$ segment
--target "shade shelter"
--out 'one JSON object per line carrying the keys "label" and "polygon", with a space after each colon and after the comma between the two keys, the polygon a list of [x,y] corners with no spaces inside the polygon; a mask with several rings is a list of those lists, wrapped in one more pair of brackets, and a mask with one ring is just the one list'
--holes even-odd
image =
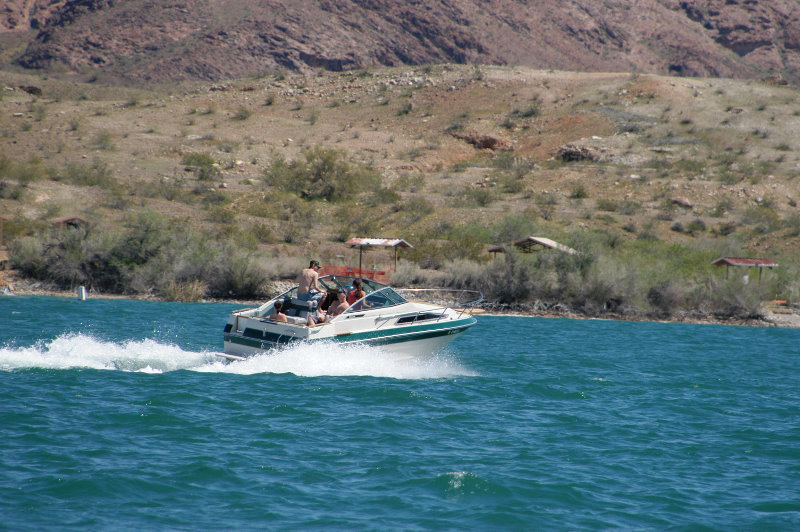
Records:
{"label": "shade shelter", "polygon": [[362,258],[364,247],[389,247],[394,248],[394,269],[397,270],[398,250],[400,248],[411,248],[413,246],[404,240],[400,239],[363,238],[358,237],[347,240],[346,244],[353,248],[359,247],[359,271],[362,267]]}
{"label": "shade shelter", "polygon": [[[577,251],[565,245],[548,238],[542,237],[530,236],[517,241],[513,245],[521,251],[525,253],[529,253],[545,249],[554,249],[569,254],[577,254]],[[505,252],[505,246],[492,246],[487,250],[492,253]]]}
{"label": "shade shelter", "polygon": [[758,268],[759,272],[759,282],[761,281],[763,269],[766,268],[774,268],[778,267],[778,264],[768,259],[760,258],[723,257],[720,257],[711,263],[717,267],[726,266],[726,280],[728,277],[730,267],[735,267]]}
{"label": "shade shelter", "polygon": [[48,220],[52,225],[63,229],[69,227],[74,229],[81,228],[85,228],[89,226],[90,222],[84,218],[76,215],[70,215],[61,217]]}

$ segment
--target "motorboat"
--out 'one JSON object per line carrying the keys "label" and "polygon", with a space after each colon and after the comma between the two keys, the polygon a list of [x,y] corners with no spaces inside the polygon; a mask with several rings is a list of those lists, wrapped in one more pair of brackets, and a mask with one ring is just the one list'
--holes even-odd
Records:
{"label": "motorboat", "polygon": [[[375,346],[401,357],[422,357],[434,355],[477,322],[473,314],[477,312],[476,305],[483,300],[482,292],[469,290],[414,289],[398,289],[370,279],[360,278],[366,295],[355,301],[341,314],[325,320],[325,312],[340,290],[351,293],[356,277],[333,275],[319,277],[318,283],[321,290],[315,297],[299,297],[297,285],[258,307],[232,311],[224,328],[224,354],[218,354],[232,362],[299,342],[335,342],[341,344],[363,344]],[[275,312],[276,302],[280,302],[286,321],[278,321]],[[318,325],[310,317],[322,320]]]}

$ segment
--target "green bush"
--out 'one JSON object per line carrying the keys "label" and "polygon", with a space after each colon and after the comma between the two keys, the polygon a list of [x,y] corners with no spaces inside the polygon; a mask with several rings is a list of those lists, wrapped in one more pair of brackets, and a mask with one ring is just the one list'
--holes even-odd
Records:
{"label": "green bush", "polygon": [[675,313],[684,303],[685,297],[678,283],[672,280],[665,280],[659,282],[648,289],[646,297],[648,302],[656,311],[659,316],[668,317]]}
{"label": "green bush", "polygon": [[752,226],[752,229],[755,233],[762,234],[770,233],[779,229],[781,225],[780,219],[775,211],[768,207],[753,206],[746,209],[742,216],[741,221],[742,224]]}
{"label": "green bush", "polygon": [[182,158],[182,164],[188,166],[205,167],[214,165],[216,161],[214,159],[210,154],[206,153],[185,153]]}
{"label": "green bush", "polygon": [[490,227],[490,242],[498,244],[512,243],[523,238],[535,235],[539,227],[531,220],[532,215],[524,213],[513,213],[506,215],[501,219]]}
{"label": "green bush", "polygon": [[496,195],[492,189],[488,187],[482,187],[478,188],[470,187],[463,192],[463,197],[467,204],[485,208],[495,201]]}
{"label": "green bush", "polygon": [[95,149],[110,151],[115,148],[112,137],[111,133],[103,131],[99,133],[92,139],[91,144]]}
{"label": "green bush", "polygon": [[117,181],[113,176],[112,171],[106,163],[98,159],[94,159],[91,164],[79,163],[68,163],[63,170],[54,176],[54,180],[61,181],[71,184],[81,186],[98,186],[104,188],[113,188],[117,185]]}
{"label": "green bush", "polygon": [[12,265],[26,277],[49,283],[59,287],[72,289],[77,285],[86,285],[99,292],[116,293],[154,293],[170,299],[200,299],[204,292],[217,297],[261,297],[268,288],[266,273],[256,257],[241,250],[243,246],[236,242],[229,248],[155,213],[144,212],[127,220],[122,231],[68,228],[16,239],[9,245]]}
{"label": "green bush", "polygon": [[533,98],[530,103],[527,107],[515,109],[507,115],[511,118],[530,118],[539,116],[541,112],[541,104],[538,98]]}
{"label": "green bush", "polygon": [[609,212],[616,212],[618,209],[618,205],[616,201],[608,199],[602,198],[596,199],[596,208],[599,210]]}
{"label": "green bush", "polygon": [[301,159],[288,162],[280,155],[273,155],[269,165],[262,173],[266,182],[282,190],[291,192],[308,199],[325,199],[329,201],[342,201],[368,191],[379,185],[380,175],[371,168],[346,160],[344,152],[317,146],[303,150]]}
{"label": "green bush", "polygon": [[252,112],[244,106],[240,106],[234,113],[231,118],[232,120],[241,121],[247,120],[251,116]]}

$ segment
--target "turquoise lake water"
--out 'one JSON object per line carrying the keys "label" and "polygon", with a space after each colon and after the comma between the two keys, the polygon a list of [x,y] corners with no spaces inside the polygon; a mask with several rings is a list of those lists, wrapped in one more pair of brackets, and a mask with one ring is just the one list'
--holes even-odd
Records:
{"label": "turquoise lake water", "polygon": [[217,361],[226,315],[238,305],[25,297],[5,297],[0,302],[0,530],[588,530],[800,530],[800,331],[786,329],[486,316],[441,354],[426,362],[395,362],[383,352],[360,347],[303,346],[225,366]]}

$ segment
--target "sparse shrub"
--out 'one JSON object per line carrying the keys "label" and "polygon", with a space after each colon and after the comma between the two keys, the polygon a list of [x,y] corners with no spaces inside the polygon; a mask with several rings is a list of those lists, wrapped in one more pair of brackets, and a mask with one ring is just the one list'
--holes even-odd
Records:
{"label": "sparse shrub", "polygon": [[734,222],[724,222],[726,223],[721,223],[712,231],[716,234],[720,236],[727,236],[734,233],[737,228],[737,224]]}
{"label": "sparse shrub", "polygon": [[498,181],[500,188],[504,193],[513,194],[519,194],[525,190],[525,182],[523,178],[517,175],[504,173],[500,177]]}
{"label": "sparse shrub", "polygon": [[208,220],[218,224],[233,224],[235,221],[235,213],[223,206],[225,204],[229,203],[229,201],[216,199],[208,201],[208,204],[214,206],[209,208],[208,215]]}
{"label": "sparse shrub", "polygon": [[596,208],[601,211],[612,212],[616,212],[618,208],[617,202],[610,199],[600,198],[596,200]]}
{"label": "sparse shrub", "polygon": [[662,281],[648,289],[646,297],[648,303],[657,311],[659,315],[667,317],[671,315],[682,305],[684,297],[677,283],[670,280]]}
{"label": "sparse shrub", "polygon": [[434,205],[428,200],[421,196],[415,195],[405,201],[401,210],[406,213],[411,214],[419,218],[426,216],[434,211]]}
{"label": "sparse shrub", "polygon": [[674,163],[675,168],[687,173],[696,175],[700,174],[704,172],[706,168],[706,162],[700,160],[692,159],[682,159]]}
{"label": "sparse shrub", "polygon": [[24,186],[20,184],[14,185],[4,180],[0,180],[0,198],[13,200],[20,201],[24,198]]}
{"label": "sparse shrub", "polygon": [[449,134],[455,133],[461,131],[463,131],[465,127],[463,123],[461,121],[457,121],[455,122],[454,122],[445,129],[445,132]]}
{"label": "sparse shrub", "polygon": [[250,230],[257,240],[261,243],[267,244],[274,243],[276,240],[269,227],[265,224],[254,224]]}
{"label": "sparse shrub", "polygon": [[162,290],[160,294],[163,299],[167,301],[180,302],[194,302],[202,300],[208,289],[207,285],[201,281],[197,280],[178,282],[174,280],[170,280],[166,287]]}
{"label": "sparse shrub", "polygon": [[538,98],[533,98],[527,107],[519,109],[514,109],[508,116],[511,118],[518,118],[522,119],[536,117],[541,114],[541,104]]}
{"label": "sparse shrub", "polygon": [[403,173],[393,182],[393,188],[397,190],[415,192],[419,192],[424,189],[425,181],[425,176],[421,173]]}
{"label": "sparse shrub", "polygon": [[487,187],[469,187],[464,191],[463,198],[469,204],[481,207],[489,206],[495,199],[495,195],[491,189]]}
{"label": "sparse shrub", "polygon": [[746,209],[742,216],[741,222],[746,225],[752,226],[754,232],[761,234],[765,234],[777,230],[780,226],[780,221],[775,211],[767,207],[754,206]]}
{"label": "sparse shrub", "polygon": [[10,159],[0,155],[0,178],[4,177],[15,180],[20,186],[27,186],[31,183],[40,179],[44,173],[40,165],[41,161],[37,158],[33,157],[27,161],[22,163],[15,163]]}
{"label": "sparse shrub", "polygon": [[[225,205],[230,204],[232,200],[228,194],[219,190],[210,190],[205,192],[202,198],[202,203],[209,208],[214,207],[219,207]],[[223,224],[228,217],[229,216],[221,214],[221,211],[212,209],[211,216],[211,220],[220,220]]]}
{"label": "sparse shrub", "polygon": [[416,147],[411,149],[407,152],[406,153],[404,157],[407,159],[411,161],[415,161],[421,157],[423,156],[423,152],[421,148]]}
{"label": "sparse shrub", "polygon": [[193,167],[193,171],[198,180],[204,181],[207,180],[215,180],[221,178],[222,173],[213,157],[207,153],[187,153],[183,155],[182,164]]}
{"label": "sparse shrub", "polygon": [[741,277],[736,276],[731,279],[722,282],[712,281],[709,291],[704,294],[705,300],[705,305],[710,313],[719,318],[726,319],[763,319],[762,303],[766,298],[765,285],[750,282],[745,283]]}
{"label": "sparse shrub", "polygon": [[91,144],[95,149],[111,151],[115,148],[113,141],[112,135],[108,132],[100,132],[92,139]]}
{"label": "sparse shrub", "polygon": [[587,193],[586,189],[581,182],[573,187],[572,193],[570,194],[570,198],[577,199],[584,199],[588,197],[588,193]]}
{"label": "sparse shrub", "polygon": [[401,200],[400,194],[390,188],[382,187],[377,187],[371,194],[370,202],[374,205],[396,203]]}
{"label": "sparse shrub", "polygon": [[694,237],[697,233],[701,233],[706,231],[706,224],[702,219],[698,218],[691,221],[686,227],[686,231]]}
{"label": "sparse shrub", "polygon": [[279,155],[273,156],[268,167],[262,172],[267,183],[286,191],[290,191],[304,198],[313,199],[323,198],[329,201],[341,201],[354,196],[377,185],[380,181],[378,173],[371,168],[346,161],[344,152],[316,146],[302,150],[303,158],[288,162]]}
{"label": "sparse shrub", "polygon": [[234,253],[223,264],[216,284],[210,288],[211,293],[223,297],[249,297],[265,295],[269,290],[267,273],[258,261],[251,254]]}
{"label": "sparse shrub", "polygon": [[732,202],[728,199],[724,199],[717,202],[717,203],[710,213],[711,216],[716,217],[722,217],[730,211],[732,207]]}
{"label": "sparse shrub", "polygon": [[113,176],[111,170],[107,164],[99,159],[94,159],[91,164],[77,163],[68,163],[65,168],[54,176],[55,180],[81,186],[97,186],[105,188],[114,188],[116,184],[116,180]]}
{"label": "sparse shrub", "polygon": [[490,241],[497,244],[512,243],[523,238],[536,235],[537,229],[537,225],[532,221],[532,217],[530,213],[515,213],[508,214],[490,227]]}
{"label": "sparse shrub", "polygon": [[800,214],[795,212],[789,215],[784,221],[784,225],[788,230],[788,236],[795,237],[800,236]]}

